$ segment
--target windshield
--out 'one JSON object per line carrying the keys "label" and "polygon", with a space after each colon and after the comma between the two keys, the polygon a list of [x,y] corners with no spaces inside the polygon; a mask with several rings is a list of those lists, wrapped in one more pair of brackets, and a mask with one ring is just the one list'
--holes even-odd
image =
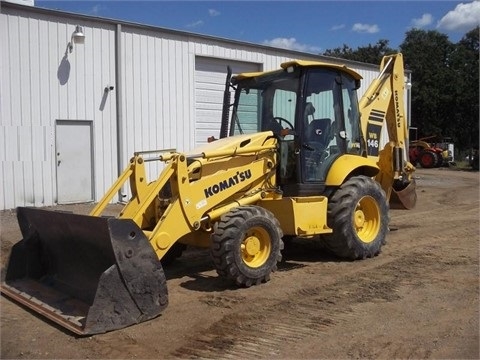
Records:
{"label": "windshield", "polygon": [[295,114],[297,102],[297,93],[299,86],[299,80],[297,75],[293,74],[289,74],[284,71],[279,71],[262,78],[256,78],[255,81],[246,81],[241,84],[237,90],[238,104],[232,115],[234,120],[229,134],[234,135],[245,134],[271,130],[277,133],[282,129],[289,128],[293,129],[295,124]]}

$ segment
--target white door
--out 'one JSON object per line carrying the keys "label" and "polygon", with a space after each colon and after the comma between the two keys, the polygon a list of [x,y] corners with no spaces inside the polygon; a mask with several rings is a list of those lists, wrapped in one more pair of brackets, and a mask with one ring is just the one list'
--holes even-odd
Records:
{"label": "white door", "polygon": [[56,125],[56,155],[57,177],[57,200],[58,204],[88,202],[93,200],[93,170],[92,121],[73,121],[57,120]]}
{"label": "white door", "polygon": [[255,63],[241,62],[221,59],[202,57],[196,57],[195,62],[195,140],[196,146],[207,143],[208,137],[212,136],[219,137],[225,85],[227,70],[227,65],[231,67],[233,75],[245,72],[252,72],[261,71],[261,64]]}

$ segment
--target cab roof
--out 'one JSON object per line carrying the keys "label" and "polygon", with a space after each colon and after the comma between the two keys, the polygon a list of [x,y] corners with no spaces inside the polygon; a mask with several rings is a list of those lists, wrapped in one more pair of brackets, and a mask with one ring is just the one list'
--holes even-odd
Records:
{"label": "cab roof", "polygon": [[[345,65],[341,65],[323,62],[316,61],[300,60],[291,60],[281,64],[281,69],[285,70],[289,67],[293,66],[296,67],[320,67],[337,69],[350,75],[357,80],[361,80],[362,76],[355,71]],[[259,76],[276,72],[277,70],[261,72],[255,72],[241,73],[233,77],[237,80],[242,80]]]}

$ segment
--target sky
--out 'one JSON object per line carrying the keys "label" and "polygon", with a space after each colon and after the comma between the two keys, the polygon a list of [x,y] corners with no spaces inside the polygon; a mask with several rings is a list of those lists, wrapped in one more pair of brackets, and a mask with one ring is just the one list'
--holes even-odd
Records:
{"label": "sky", "polygon": [[104,0],[64,1],[36,0],[34,6],[155,26],[223,38],[318,54],[345,44],[354,49],[376,43],[381,39],[389,40],[389,47],[398,48],[405,38],[405,33],[413,28],[425,30],[436,30],[447,35],[452,42],[456,43],[468,32],[480,24],[480,0],[472,1],[448,1],[438,0],[394,1],[390,0],[378,1],[323,1],[319,0],[301,1],[199,1],[166,1],[162,0],[138,1],[129,0],[119,1]]}

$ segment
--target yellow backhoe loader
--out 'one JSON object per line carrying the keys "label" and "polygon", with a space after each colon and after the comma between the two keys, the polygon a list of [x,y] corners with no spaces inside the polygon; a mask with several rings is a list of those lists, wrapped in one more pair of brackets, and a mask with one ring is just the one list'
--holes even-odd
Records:
{"label": "yellow backhoe loader", "polygon": [[[411,177],[414,170],[407,157],[408,142],[404,106],[404,71],[401,53],[383,58],[379,75],[358,103],[356,93],[362,76],[347,67],[320,62],[290,61],[282,64],[280,70],[232,76],[228,71],[220,138],[188,153],[172,151],[148,151],[135,153],[126,169],[88,216],[29,208],[18,208],[17,213],[23,239],[13,247],[1,291],[6,295],[78,334],[95,334],[121,328],[158,316],[168,304],[166,280],[161,262],[179,244],[209,248],[217,272],[240,286],[246,287],[266,282],[282,257],[283,236],[310,238],[321,236],[327,247],[341,258],[362,259],[377,256],[385,242],[388,229],[389,200],[411,209],[416,201],[415,184]],[[108,204],[112,203],[125,182],[130,184],[131,197],[118,215],[113,217],[103,215]],[[164,162],[163,171],[152,181],[147,180],[146,164],[153,161]],[[385,146],[381,142],[381,134],[387,130],[389,141]],[[228,96],[234,88],[234,101]]]}

